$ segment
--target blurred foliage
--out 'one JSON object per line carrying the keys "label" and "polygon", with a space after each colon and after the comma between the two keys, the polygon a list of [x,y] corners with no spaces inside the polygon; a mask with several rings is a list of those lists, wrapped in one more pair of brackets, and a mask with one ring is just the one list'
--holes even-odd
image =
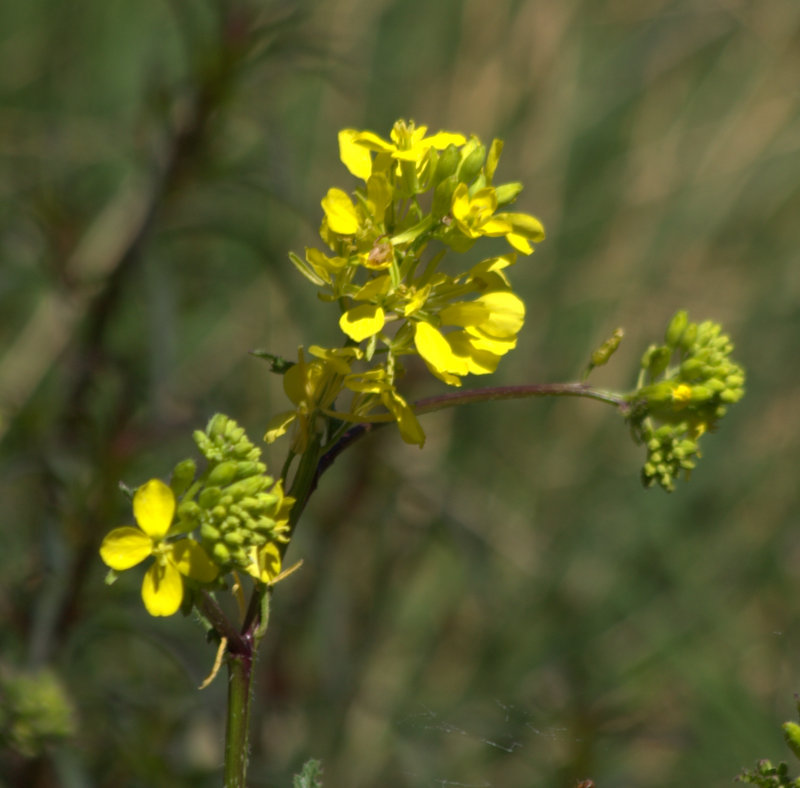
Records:
{"label": "blurred foliage", "polygon": [[12,746],[0,754],[0,781],[6,786],[217,786],[220,766],[225,682],[197,691],[215,656],[190,620],[149,618],[127,577],[106,589],[97,549],[103,534],[129,517],[118,481],[136,486],[192,452],[191,431],[223,409],[257,435],[282,403],[279,380],[247,352],[258,347],[291,359],[298,345],[333,335],[336,316],[321,309],[285,256],[311,242],[321,217],[320,199],[330,185],[353,188],[336,155],[336,130],[348,126],[386,133],[396,117],[506,140],[500,174],[527,184],[517,206],[544,219],[549,239],[514,273],[530,314],[518,347],[495,378],[497,383],[574,380],[615,326],[627,334],[610,364],[592,373],[597,385],[631,386],[640,353],[679,306],[724,324],[748,373],[748,395],[710,441],[692,482],[670,497],[639,487],[639,456],[611,412],[587,402],[518,402],[426,417],[427,445],[421,453],[385,430],[344,456],[323,481],[287,558],[306,562],[275,596],[256,692],[251,785],[287,787],[309,756],[321,759],[329,786],[570,786],[590,774],[599,786],[728,785],[741,766],[781,750],[778,726],[800,686],[798,469],[800,372],[793,347],[800,330],[800,92],[800,7],[795,0],[369,0],[156,2],[11,0],[0,6],[0,444],[2,661],[57,677],[79,720],[73,736],[46,744],[35,758]]}

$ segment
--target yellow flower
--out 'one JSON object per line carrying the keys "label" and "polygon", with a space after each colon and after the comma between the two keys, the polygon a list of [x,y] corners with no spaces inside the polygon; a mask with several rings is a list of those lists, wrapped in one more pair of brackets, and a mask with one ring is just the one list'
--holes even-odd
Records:
{"label": "yellow flower", "polygon": [[433,374],[450,385],[461,386],[460,376],[468,374],[488,374],[495,370],[501,356],[515,347],[517,334],[524,323],[525,308],[523,301],[510,291],[488,292],[473,301],[456,302],[442,309],[439,315],[442,325],[460,326],[460,330],[445,333],[426,322],[415,323],[414,343],[417,350]]}
{"label": "yellow flower", "polygon": [[691,401],[692,395],[692,390],[690,386],[684,383],[676,385],[672,392],[672,399],[677,409],[683,409]]}
{"label": "yellow flower", "polygon": [[451,211],[455,226],[466,236],[473,239],[483,236],[502,236],[512,231],[511,225],[507,222],[495,219],[494,214],[497,208],[497,200],[494,187],[486,187],[478,190],[470,197],[468,186],[460,182],[453,193]]}
{"label": "yellow flower", "polygon": [[251,562],[246,569],[249,574],[261,582],[267,584],[280,574],[281,568],[281,561],[279,547],[273,542],[269,542],[261,547],[252,547],[250,551],[250,556]]}
{"label": "yellow flower", "polygon": [[366,159],[354,150],[358,147],[371,151],[388,154],[395,160],[419,163],[431,149],[443,150],[451,144],[461,147],[467,140],[462,134],[441,131],[426,138],[427,126],[415,127],[413,121],[407,124],[402,120],[395,123],[390,135],[391,141],[385,140],[373,132],[348,129],[341,132],[339,137],[341,158],[346,167],[355,175],[363,178],[365,173],[368,175],[365,165]]}
{"label": "yellow flower", "polygon": [[144,605],[152,616],[168,616],[176,613],[182,602],[184,590],[182,574],[205,584],[215,579],[218,571],[201,546],[188,537],[172,543],[165,540],[173,519],[176,503],[172,490],[160,480],[152,479],[137,489],[133,501],[134,517],[139,527],[125,526],[114,529],[104,538],[100,550],[101,559],[113,570],[122,571],[137,565],[150,555],[156,559],[145,575],[141,591]]}
{"label": "yellow flower", "polygon": [[293,449],[298,453],[305,451],[312,432],[314,415],[329,407],[336,398],[341,388],[342,375],[349,371],[349,361],[359,356],[360,351],[353,349],[326,350],[315,346],[310,352],[320,357],[307,363],[302,347],[298,352],[298,362],[285,372],[283,379],[284,391],[296,409],[282,412],[273,417],[268,424],[264,439],[268,443],[272,443],[287,432],[291,425],[295,425],[296,433]]}
{"label": "yellow flower", "polygon": [[530,243],[542,241],[545,236],[543,226],[539,220],[527,214],[507,212],[495,213],[498,205],[496,190],[492,187],[485,187],[476,191],[471,196],[466,183],[459,183],[453,193],[451,211],[455,227],[467,238],[474,239],[482,236],[495,237],[504,236],[512,247],[525,254],[531,254],[533,249]]}

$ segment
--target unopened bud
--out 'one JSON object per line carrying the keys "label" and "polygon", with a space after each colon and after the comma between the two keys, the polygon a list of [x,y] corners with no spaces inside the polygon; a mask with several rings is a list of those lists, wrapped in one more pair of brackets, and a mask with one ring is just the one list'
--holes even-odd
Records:
{"label": "unopened bud", "polygon": [[686,310],[680,310],[673,317],[665,333],[665,342],[669,347],[674,348],[677,346],[688,324],[688,316]]}
{"label": "unopened bud", "polygon": [[460,150],[453,144],[451,144],[440,153],[433,176],[432,185],[436,186],[442,181],[450,176],[455,174],[460,160]]}
{"label": "unopened bud", "polygon": [[523,185],[518,182],[513,182],[511,183],[501,184],[495,188],[495,195],[497,199],[498,206],[503,206],[514,202],[523,189]]}
{"label": "unopened bud", "polygon": [[194,478],[196,470],[196,463],[191,459],[186,459],[176,465],[172,473],[170,482],[170,486],[175,496],[179,497],[188,489]]}
{"label": "unopened bud", "polygon": [[473,138],[463,147],[461,161],[457,171],[457,175],[458,181],[469,184],[475,179],[483,166],[486,156],[486,149],[484,145],[477,140],[477,138]]}
{"label": "unopened bud", "polygon": [[220,488],[216,487],[207,487],[202,490],[198,497],[198,502],[201,507],[208,510],[216,506],[220,499],[222,494]]}
{"label": "unopened bud", "polygon": [[221,487],[227,485],[236,477],[238,470],[238,462],[229,460],[221,463],[212,469],[208,476],[206,484]]}
{"label": "unopened bud", "polygon": [[785,741],[796,757],[800,758],[800,725],[793,722],[786,722],[782,725]]}

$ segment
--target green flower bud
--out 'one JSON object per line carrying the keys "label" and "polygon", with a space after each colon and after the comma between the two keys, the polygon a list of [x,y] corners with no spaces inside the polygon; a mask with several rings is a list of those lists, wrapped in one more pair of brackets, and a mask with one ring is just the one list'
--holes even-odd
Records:
{"label": "green flower bud", "polygon": [[176,465],[172,473],[170,481],[170,486],[176,498],[180,497],[186,491],[193,481],[196,471],[196,463],[191,459],[186,459]]}
{"label": "green flower bud", "polygon": [[226,429],[229,420],[227,416],[217,412],[210,420],[206,429],[207,436],[213,439],[219,437],[224,437]]}
{"label": "green flower bud", "polygon": [[215,542],[221,538],[221,534],[219,530],[209,523],[203,523],[200,528],[200,535],[202,539],[208,542]]}
{"label": "green flower bud", "polygon": [[701,377],[705,377],[704,371],[706,366],[704,362],[696,357],[692,357],[685,360],[680,367],[680,374],[685,380],[690,381]]}
{"label": "green flower bud", "polygon": [[208,510],[213,508],[219,501],[222,495],[220,488],[216,487],[205,487],[198,496],[198,504],[203,508]]}
{"label": "green flower bud", "polygon": [[712,398],[714,392],[706,386],[700,385],[691,386],[691,401],[695,403],[700,402],[704,402]]}
{"label": "green flower bud", "polygon": [[246,438],[242,439],[238,439],[233,448],[233,452],[238,459],[251,461],[254,459],[251,454],[251,453],[254,448],[252,443]]}
{"label": "green flower bud", "polygon": [[664,404],[672,401],[673,389],[672,383],[664,382],[659,383],[643,387],[637,392],[637,396],[647,401],[651,406]]}
{"label": "green flower bud", "polygon": [[231,552],[222,542],[218,541],[213,545],[212,552],[215,562],[223,566],[229,564],[231,557]]}
{"label": "green flower bud", "polygon": [[264,474],[267,469],[265,464],[261,462],[244,460],[237,463],[237,471],[236,476],[240,479],[255,475]]}
{"label": "green flower bud", "polygon": [[686,310],[680,310],[673,317],[665,333],[665,342],[671,348],[675,348],[678,344],[688,324],[688,316]]}
{"label": "green flower bud", "polygon": [[697,324],[692,323],[687,326],[679,340],[679,345],[681,349],[687,352],[691,352],[691,349],[696,342],[697,334]]}
{"label": "green flower bud", "polygon": [[486,149],[484,145],[477,140],[477,138],[472,138],[463,148],[461,154],[462,158],[456,174],[459,182],[470,184],[475,179],[483,166],[486,156]]}
{"label": "green flower bud", "polygon": [[617,328],[608,339],[607,339],[591,354],[591,366],[596,367],[606,364],[619,346],[624,334],[623,328]]}
{"label": "green flower bud", "polygon": [[245,535],[238,531],[228,531],[223,535],[223,539],[226,545],[235,547],[243,545],[245,542]]}
{"label": "green flower bud", "polygon": [[252,496],[257,494],[273,482],[270,477],[258,476],[252,476],[234,483],[228,486],[225,491],[234,500],[238,500],[246,496]]}
{"label": "green flower bud", "polygon": [[669,363],[671,352],[669,348],[662,346],[651,346],[645,353],[642,359],[642,367],[646,369],[651,379],[656,378],[665,371]]}
{"label": "green flower bud", "polygon": [[224,433],[225,437],[230,444],[235,444],[244,439],[246,440],[244,429],[237,424],[233,419],[229,419],[226,424]]}
{"label": "green flower bud", "polygon": [[796,757],[800,758],[800,725],[790,721],[791,722],[786,722],[782,725],[785,741]]}
{"label": "green flower bud", "polygon": [[512,182],[495,187],[495,193],[497,200],[499,206],[504,206],[514,202],[523,189],[523,185],[518,182]]}
{"label": "green flower bud", "polygon": [[237,547],[231,551],[231,560],[241,567],[245,567],[249,563],[249,559],[247,554],[247,550],[243,547]]}
{"label": "green flower bud", "polygon": [[732,404],[740,400],[744,394],[743,389],[738,388],[736,389],[726,389],[719,394],[719,398],[724,402]]}
{"label": "green flower bud", "polygon": [[238,470],[238,463],[232,460],[228,460],[221,463],[212,469],[209,474],[206,483],[207,485],[212,486],[222,487],[233,481],[237,474]]}
{"label": "green flower bud", "polygon": [[735,374],[727,375],[724,382],[729,387],[734,388],[738,388],[743,387],[744,383],[744,375],[740,373],[741,374]]}

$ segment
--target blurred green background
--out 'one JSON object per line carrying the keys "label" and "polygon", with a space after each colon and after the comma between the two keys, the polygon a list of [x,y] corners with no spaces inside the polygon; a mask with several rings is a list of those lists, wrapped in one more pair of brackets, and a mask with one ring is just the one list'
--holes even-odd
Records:
{"label": "blurred green background", "polygon": [[[422,452],[382,430],[339,459],[312,501],[288,557],[305,567],[278,588],[256,688],[251,786],[284,788],[308,756],[324,760],[326,788],[565,787],[590,776],[600,787],[723,786],[759,757],[785,757],[778,723],[795,715],[792,694],[800,689],[800,533],[798,511],[800,368],[800,4],[793,0],[339,0],[309,2],[181,0],[9,0],[0,6],[0,669],[2,786],[219,786],[225,681],[197,691],[215,656],[192,621],[147,617],[133,572],[108,589],[96,550],[105,531],[131,518],[117,481],[137,485],[194,452],[190,431],[224,409],[257,436],[284,402],[279,382],[248,351],[258,347],[291,356],[297,346],[335,338],[335,317],[288,262],[286,251],[314,243],[325,190],[355,184],[338,160],[336,131],[347,126],[387,133],[396,118],[507,141],[498,177],[527,184],[517,205],[543,219],[549,239],[511,273],[530,315],[516,351],[504,359],[494,383],[574,380],[594,347],[619,324],[627,330],[620,352],[594,382],[624,390],[633,384],[639,356],[677,308],[724,323],[749,374],[748,394],[704,445],[704,456],[690,483],[669,496],[638,484],[642,455],[613,411],[588,401],[526,401],[483,405],[425,417],[428,443]],[[32,681],[44,696],[37,711],[46,740],[19,727],[9,739],[13,691]],[[441,390],[436,381],[419,380],[407,392],[413,398]]]}

